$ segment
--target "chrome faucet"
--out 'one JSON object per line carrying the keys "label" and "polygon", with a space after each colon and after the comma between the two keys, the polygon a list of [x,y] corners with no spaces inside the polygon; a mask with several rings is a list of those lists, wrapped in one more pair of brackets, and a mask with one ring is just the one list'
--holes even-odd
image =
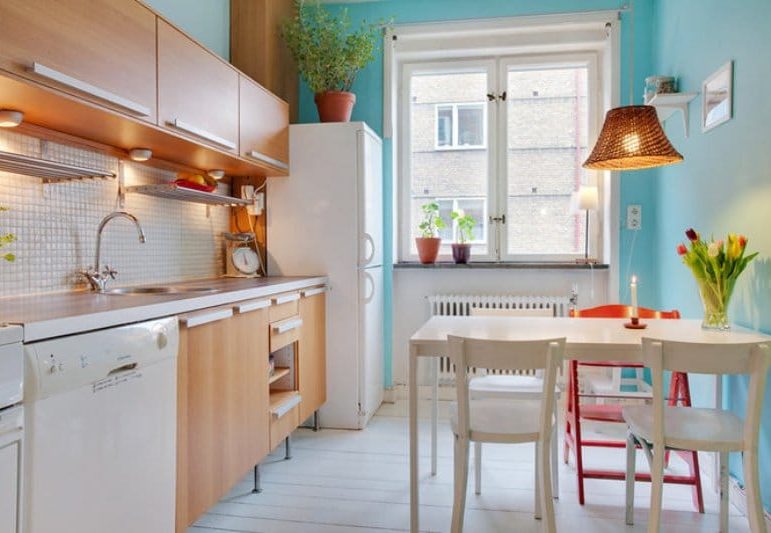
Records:
{"label": "chrome faucet", "polygon": [[116,211],[106,216],[100,223],[97,230],[96,251],[95,253],[94,266],[80,272],[87,280],[94,291],[99,292],[105,292],[108,281],[115,278],[118,272],[107,265],[106,264],[100,273],[101,251],[101,244],[102,234],[105,227],[110,221],[116,218],[126,218],[135,224],[137,230],[140,243],[146,243],[146,238],[138,219],[133,215],[124,211]]}

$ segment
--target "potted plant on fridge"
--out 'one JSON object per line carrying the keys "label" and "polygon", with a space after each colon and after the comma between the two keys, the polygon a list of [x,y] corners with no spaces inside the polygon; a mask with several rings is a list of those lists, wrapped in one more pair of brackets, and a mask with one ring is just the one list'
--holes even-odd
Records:
{"label": "potted plant on fridge", "polygon": [[445,224],[439,213],[439,205],[435,202],[429,202],[421,206],[423,216],[423,220],[418,227],[422,235],[415,238],[416,245],[421,264],[431,264],[435,262],[438,254],[442,239],[438,237],[438,231],[444,228]]}
{"label": "potted plant on fridge", "polygon": [[335,17],[317,1],[308,4],[303,0],[295,0],[295,15],[282,23],[282,35],[295,61],[300,74],[314,95],[321,122],[349,122],[357,96],[349,91],[359,71],[374,59],[383,24],[362,22],[358,29],[351,31],[351,22],[346,9],[342,9],[340,16]]}
{"label": "potted plant on fridge", "polygon": [[461,210],[451,212],[451,218],[457,224],[458,230],[458,242],[451,245],[453,258],[456,264],[465,264],[469,261],[471,253],[471,245],[469,241],[473,240],[473,230],[476,224],[476,220],[470,215]]}

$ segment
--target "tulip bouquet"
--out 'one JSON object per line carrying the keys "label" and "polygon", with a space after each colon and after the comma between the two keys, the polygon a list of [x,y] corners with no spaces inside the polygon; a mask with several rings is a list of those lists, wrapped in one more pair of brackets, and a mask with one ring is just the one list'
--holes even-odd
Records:
{"label": "tulip bouquet", "polygon": [[677,251],[683,261],[691,270],[698,284],[705,313],[703,327],[710,329],[729,329],[727,310],[737,279],[747,266],[758,254],[754,253],[745,256],[747,239],[744,235],[728,234],[726,241],[713,239],[709,242],[704,241],[696,231],[691,228],[685,232],[690,244],[690,249],[684,244],[678,244]]}

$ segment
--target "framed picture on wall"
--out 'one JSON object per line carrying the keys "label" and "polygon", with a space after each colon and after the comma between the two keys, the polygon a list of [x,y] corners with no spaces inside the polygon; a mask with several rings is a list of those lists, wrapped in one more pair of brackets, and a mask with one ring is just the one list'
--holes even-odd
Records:
{"label": "framed picture on wall", "polygon": [[733,72],[732,61],[729,61],[708,77],[702,84],[702,131],[706,132],[719,125],[731,119],[732,113]]}

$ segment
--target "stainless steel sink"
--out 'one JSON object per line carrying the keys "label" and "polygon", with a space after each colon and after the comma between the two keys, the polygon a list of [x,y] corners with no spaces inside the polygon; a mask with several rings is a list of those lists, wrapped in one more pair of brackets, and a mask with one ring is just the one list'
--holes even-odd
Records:
{"label": "stainless steel sink", "polygon": [[103,294],[114,295],[142,295],[165,294],[205,294],[218,292],[218,289],[207,287],[166,286],[157,286],[153,287],[131,287],[107,289]]}

